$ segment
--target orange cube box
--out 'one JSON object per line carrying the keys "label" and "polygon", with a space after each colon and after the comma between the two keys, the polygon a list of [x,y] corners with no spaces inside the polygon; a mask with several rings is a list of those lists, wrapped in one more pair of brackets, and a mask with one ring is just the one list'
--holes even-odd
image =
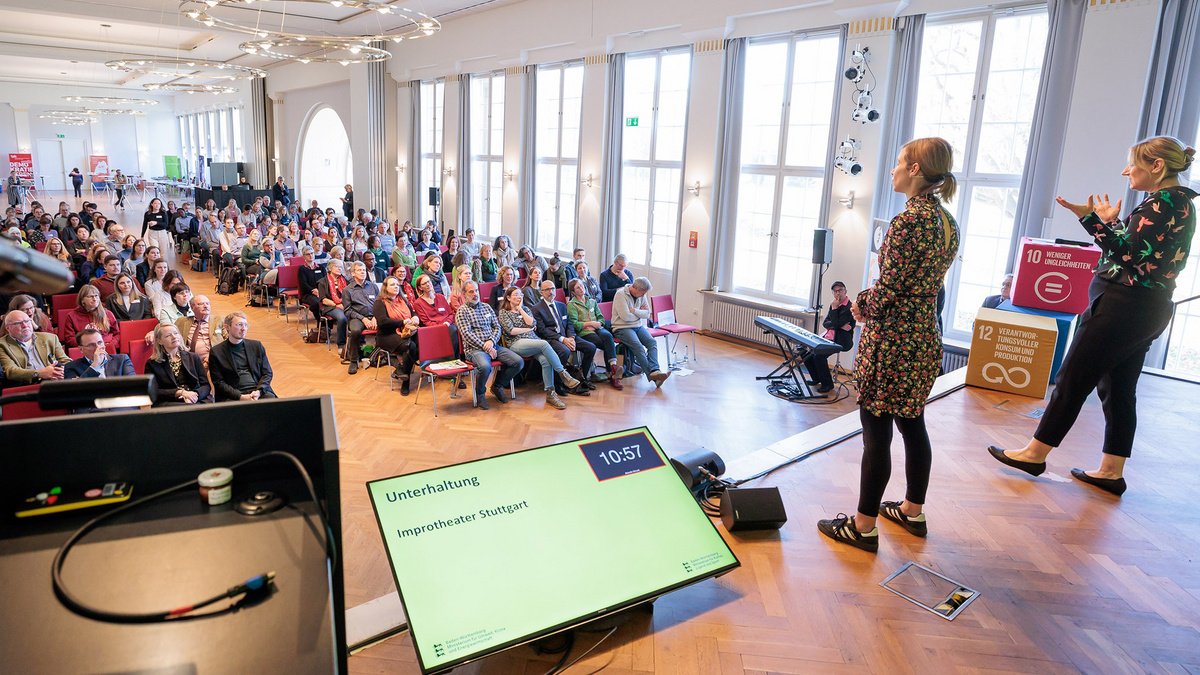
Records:
{"label": "orange cube box", "polygon": [[1102,252],[1098,247],[1057,244],[1052,240],[1023,237],[1020,244],[1011,295],[1013,304],[1020,307],[1048,310],[1079,315],[1088,307],[1088,288],[1093,278],[1092,270],[1099,261]]}
{"label": "orange cube box", "polygon": [[1056,346],[1058,331],[1057,322],[1052,318],[991,309],[981,307],[975,320],[965,382],[968,385],[1042,399],[1047,388]]}

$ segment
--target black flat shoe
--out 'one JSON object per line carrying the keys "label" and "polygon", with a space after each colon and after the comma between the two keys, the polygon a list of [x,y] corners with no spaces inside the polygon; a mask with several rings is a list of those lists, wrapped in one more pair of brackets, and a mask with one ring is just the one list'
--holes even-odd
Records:
{"label": "black flat shoe", "polygon": [[1042,474],[1046,468],[1046,462],[1035,463],[1016,460],[1006,456],[1003,450],[994,446],[988,446],[988,451],[997,461],[1035,476]]}
{"label": "black flat shoe", "polygon": [[1085,471],[1076,468],[1072,468],[1070,473],[1075,478],[1081,481],[1092,485],[1117,496],[1121,496],[1127,490],[1127,484],[1123,477],[1115,479],[1107,479],[1089,476]]}

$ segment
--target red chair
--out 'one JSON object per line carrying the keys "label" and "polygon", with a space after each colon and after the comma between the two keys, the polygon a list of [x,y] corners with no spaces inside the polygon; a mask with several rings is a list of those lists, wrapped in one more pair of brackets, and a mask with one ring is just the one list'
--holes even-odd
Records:
{"label": "red chair", "polygon": [[441,253],[445,253],[449,250],[447,245],[439,245],[439,250]]}
{"label": "red chair", "polygon": [[[525,280],[528,276],[528,272],[526,268],[520,266],[517,270],[519,280]],[[518,285],[522,285],[519,282]]]}
{"label": "red chair", "polygon": [[[674,322],[669,324],[661,325],[658,328],[666,331],[671,334],[676,335],[675,343],[677,344],[680,335],[687,333],[691,335],[692,347],[692,357],[696,359],[696,349],[694,337],[697,328],[690,325],[682,324]],[[660,312],[673,311],[674,309],[672,296],[666,293],[665,295],[653,296],[650,299],[652,313],[657,323]]]}
{"label": "red chair", "polygon": [[304,256],[294,256],[289,258],[288,262],[288,266],[299,266],[304,264]]}
{"label": "red chair", "polygon": [[598,308],[601,314],[607,321],[611,322],[612,318],[612,302],[602,302],[598,304]]}
{"label": "red chair", "polygon": [[496,287],[499,282],[484,282],[479,284],[478,292],[480,300],[486,302],[491,296],[492,289]]}
{"label": "red chair", "polygon": [[73,293],[61,294],[51,296],[51,316],[57,320],[58,310],[69,310],[74,309],[77,305],[77,294]]}
{"label": "red chair", "polygon": [[559,302],[566,303],[566,297],[564,289],[556,289],[554,296],[556,301]]}
{"label": "red chair", "polygon": [[153,355],[154,347],[140,340],[130,343],[128,355],[131,360],[136,374],[141,375],[145,374],[147,360]]}
{"label": "red chair", "polygon": [[525,277],[521,277],[515,281],[514,285],[518,287],[524,287],[526,283],[527,279]]}
{"label": "red chair", "polygon": [[83,356],[81,349],[76,347],[72,347],[67,349],[67,354],[70,359],[73,360],[84,357]]}
{"label": "red chair", "polygon": [[55,328],[55,333],[58,338],[65,343],[65,315],[74,308],[66,309],[53,310],[52,321]]}
{"label": "red chair", "polygon": [[[422,381],[428,376],[433,393],[435,418],[437,416],[436,392],[435,383],[437,378],[455,378],[469,371],[472,375],[472,384],[474,384],[474,366],[468,363],[465,367],[459,367],[440,370],[427,370],[426,366],[436,362],[455,359],[455,350],[451,341],[449,329],[445,323],[436,326],[420,327],[417,332],[419,377],[417,390],[414,405],[418,403]],[[457,389],[452,389],[452,398],[457,398]]]}
{"label": "red chair", "polygon": [[119,322],[120,336],[120,353],[128,354],[132,357],[131,344],[136,343],[144,344],[145,335],[155,329],[160,322],[156,319],[142,319],[144,320],[125,321]]}
{"label": "red chair", "polygon": [[35,245],[35,249],[39,252],[44,252],[47,246],[48,242],[36,242]]}
{"label": "red chair", "polygon": [[299,312],[301,303],[298,277],[299,267],[292,265],[278,267],[277,284],[280,300],[280,312],[285,316],[285,320],[290,323],[287,310],[287,304],[290,299],[295,298]]}
{"label": "red chair", "polygon": [[[67,410],[42,410],[36,401],[21,401],[2,405],[2,419],[6,422],[16,420],[60,416],[67,415]],[[37,391],[40,385],[27,385],[19,387],[9,388],[0,391],[0,395],[10,395]]]}

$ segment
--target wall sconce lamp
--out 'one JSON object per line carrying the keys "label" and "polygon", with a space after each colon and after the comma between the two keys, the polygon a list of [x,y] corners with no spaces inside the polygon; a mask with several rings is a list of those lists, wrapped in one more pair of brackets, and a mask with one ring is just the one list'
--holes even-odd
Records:
{"label": "wall sconce lamp", "polygon": [[685,189],[689,192],[698,197],[700,191],[701,185],[699,181],[697,181],[691,186],[686,186]]}
{"label": "wall sconce lamp", "polygon": [[395,168],[398,172],[402,174],[405,172],[405,168],[406,168],[404,164],[402,164],[395,167]]}
{"label": "wall sconce lamp", "polygon": [[587,186],[589,188],[593,187],[593,176],[590,172],[585,179],[581,179],[580,183]]}
{"label": "wall sconce lamp", "polygon": [[452,175],[453,171],[453,167],[447,167],[442,171],[443,175],[448,177]]}
{"label": "wall sconce lamp", "polygon": [[515,173],[512,169],[508,169],[504,175],[507,180],[511,182],[515,180]]}
{"label": "wall sconce lamp", "polygon": [[855,191],[849,191],[847,197],[841,198],[837,201],[848,209],[852,209],[854,204],[855,196]]}

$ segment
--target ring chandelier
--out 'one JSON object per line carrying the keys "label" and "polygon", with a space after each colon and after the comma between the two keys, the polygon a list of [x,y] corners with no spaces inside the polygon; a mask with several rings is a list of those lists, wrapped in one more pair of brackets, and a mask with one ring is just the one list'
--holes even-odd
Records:
{"label": "ring chandelier", "polygon": [[[437,19],[423,12],[377,0],[281,0],[340,8],[346,7],[385,15],[399,21],[396,26],[380,33],[352,35],[311,34],[286,31],[281,24],[277,29],[268,28],[257,21],[253,23],[212,16],[210,10],[222,7],[237,7],[251,4],[256,0],[181,0],[179,7],[181,13],[209,27],[217,26],[259,38],[239,45],[243,51],[253,54],[258,53],[280,59],[302,61],[361,63],[386,60],[391,55],[384,50],[373,50],[369,59],[356,52],[353,58],[325,58],[320,49],[312,49],[312,53],[294,54],[275,50],[282,44],[294,48],[305,42],[327,48],[337,45],[362,44],[359,52],[363,52],[372,41],[390,41],[394,43],[430,36],[440,31],[443,26]],[[280,0],[261,0],[266,3]]]}
{"label": "ring chandelier", "polygon": [[39,116],[45,118],[57,117],[64,118],[93,118],[105,115],[115,115],[136,114],[136,111],[129,109],[109,109],[87,108],[86,109],[74,110],[59,109],[57,110],[46,110]]}
{"label": "ring chandelier", "polygon": [[267,72],[261,69],[236,64],[198,59],[176,58],[140,58],[108,61],[105,66],[118,71],[171,78],[228,80],[251,79],[258,77],[266,77]]}
{"label": "ring chandelier", "polygon": [[248,53],[278,59],[298,61],[302,63],[316,62],[321,63],[339,63],[345,67],[353,63],[365,63],[386,61],[392,55],[385,50],[368,46],[340,41],[284,39],[242,43],[239,48]]}
{"label": "ring chandelier", "polygon": [[207,85],[194,84],[156,83],[142,85],[148,90],[193,94],[199,93],[220,94],[234,94],[239,92],[237,88],[228,86],[207,84]]}
{"label": "ring chandelier", "polygon": [[147,99],[101,96],[83,96],[69,95],[62,98],[68,102],[82,103],[120,105],[156,105],[160,102],[154,99]]}

